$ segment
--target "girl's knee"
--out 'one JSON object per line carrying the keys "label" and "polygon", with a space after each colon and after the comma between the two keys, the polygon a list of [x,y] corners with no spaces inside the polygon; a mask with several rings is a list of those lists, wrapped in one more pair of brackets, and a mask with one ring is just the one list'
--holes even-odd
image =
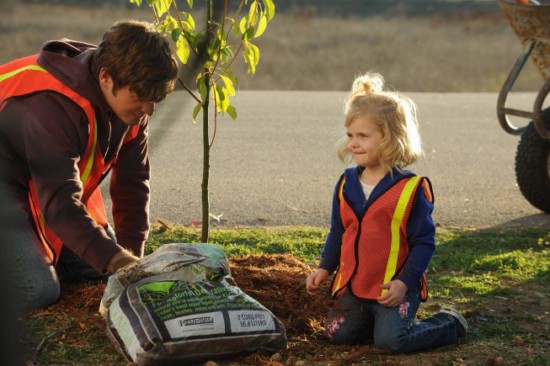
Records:
{"label": "girl's knee", "polygon": [[350,345],[363,343],[369,340],[369,333],[367,329],[363,329],[352,322],[346,322],[345,318],[341,316],[327,320],[326,328],[324,333],[331,343],[339,345]]}
{"label": "girl's knee", "polygon": [[325,330],[325,335],[329,340],[332,344],[339,345],[351,345],[359,343],[354,335],[349,332],[341,331],[336,332],[329,335]]}
{"label": "girl's knee", "polygon": [[374,345],[377,348],[389,350],[393,352],[397,353],[401,352],[405,344],[405,338],[399,334],[391,333],[386,333],[379,335],[375,336]]}

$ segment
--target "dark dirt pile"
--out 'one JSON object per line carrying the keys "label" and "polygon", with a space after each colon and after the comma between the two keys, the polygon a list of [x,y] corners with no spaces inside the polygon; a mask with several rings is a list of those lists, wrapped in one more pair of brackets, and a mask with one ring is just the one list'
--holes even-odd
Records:
{"label": "dark dirt pile", "polygon": [[230,261],[232,274],[239,288],[257,300],[273,312],[285,326],[287,333],[291,336],[299,336],[305,334],[311,334],[323,330],[321,321],[328,311],[328,302],[326,296],[312,296],[307,294],[305,290],[305,279],[312,269],[295,257],[284,255],[262,255],[260,256],[248,256],[240,258],[235,258]]}

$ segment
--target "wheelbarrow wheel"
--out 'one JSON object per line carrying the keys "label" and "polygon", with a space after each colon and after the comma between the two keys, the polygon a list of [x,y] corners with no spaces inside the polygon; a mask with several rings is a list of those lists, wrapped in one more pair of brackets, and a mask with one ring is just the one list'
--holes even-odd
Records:
{"label": "wheelbarrow wheel", "polygon": [[[517,148],[515,165],[516,179],[521,192],[530,204],[546,213],[550,213],[550,141],[543,140],[536,130],[532,120],[522,134]],[[547,129],[550,129],[550,107],[543,111],[543,120]]]}

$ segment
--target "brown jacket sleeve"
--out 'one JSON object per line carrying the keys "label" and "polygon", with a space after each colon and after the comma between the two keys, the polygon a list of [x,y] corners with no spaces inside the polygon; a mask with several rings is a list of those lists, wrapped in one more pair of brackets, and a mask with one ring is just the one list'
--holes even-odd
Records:
{"label": "brown jacket sleeve", "polygon": [[3,122],[10,123],[11,143],[16,151],[14,159],[22,168],[22,174],[18,179],[23,183],[31,178],[35,185],[46,223],[60,238],[64,244],[100,272],[104,272],[108,263],[113,256],[122,250],[89,215],[81,201],[82,189],[77,164],[86,145],[87,137],[88,123],[82,110],[64,96],[51,92],[42,92],[11,102],[5,107],[10,109],[8,116]]}
{"label": "brown jacket sleeve", "polygon": [[118,243],[131,251],[137,256],[143,256],[145,242],[149,230],[150,168],[148,156],[148,119],[144,118],[141,123],[137,137],[123,145],[119,153],[111,173],[110,194],[112,202],[112,210],[116,235]]}

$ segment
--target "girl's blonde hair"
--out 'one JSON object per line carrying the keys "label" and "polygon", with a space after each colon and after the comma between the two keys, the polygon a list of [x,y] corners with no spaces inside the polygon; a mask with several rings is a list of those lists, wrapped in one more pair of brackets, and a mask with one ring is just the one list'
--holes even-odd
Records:
{"label": "girl's blonde hair", "polygon": [[[372,116],[382,132],[383,136],[380,146],[380,164],[389,171],[393,168],[401,169],[417,161],[422,155],[421,139],[418,131],[417,110],[415,103],[409,98],[397,92],[384,90],[384,77],[377,73],[367,73],[356,78],[352,85],[351,91],[346,101],[344,112],[345,116],[345,126],[347,127],[359,116]],[[338,157],[345,162],[350,161],[350,152],[348,148],[348,140],[346,135],[338,144]]]}

